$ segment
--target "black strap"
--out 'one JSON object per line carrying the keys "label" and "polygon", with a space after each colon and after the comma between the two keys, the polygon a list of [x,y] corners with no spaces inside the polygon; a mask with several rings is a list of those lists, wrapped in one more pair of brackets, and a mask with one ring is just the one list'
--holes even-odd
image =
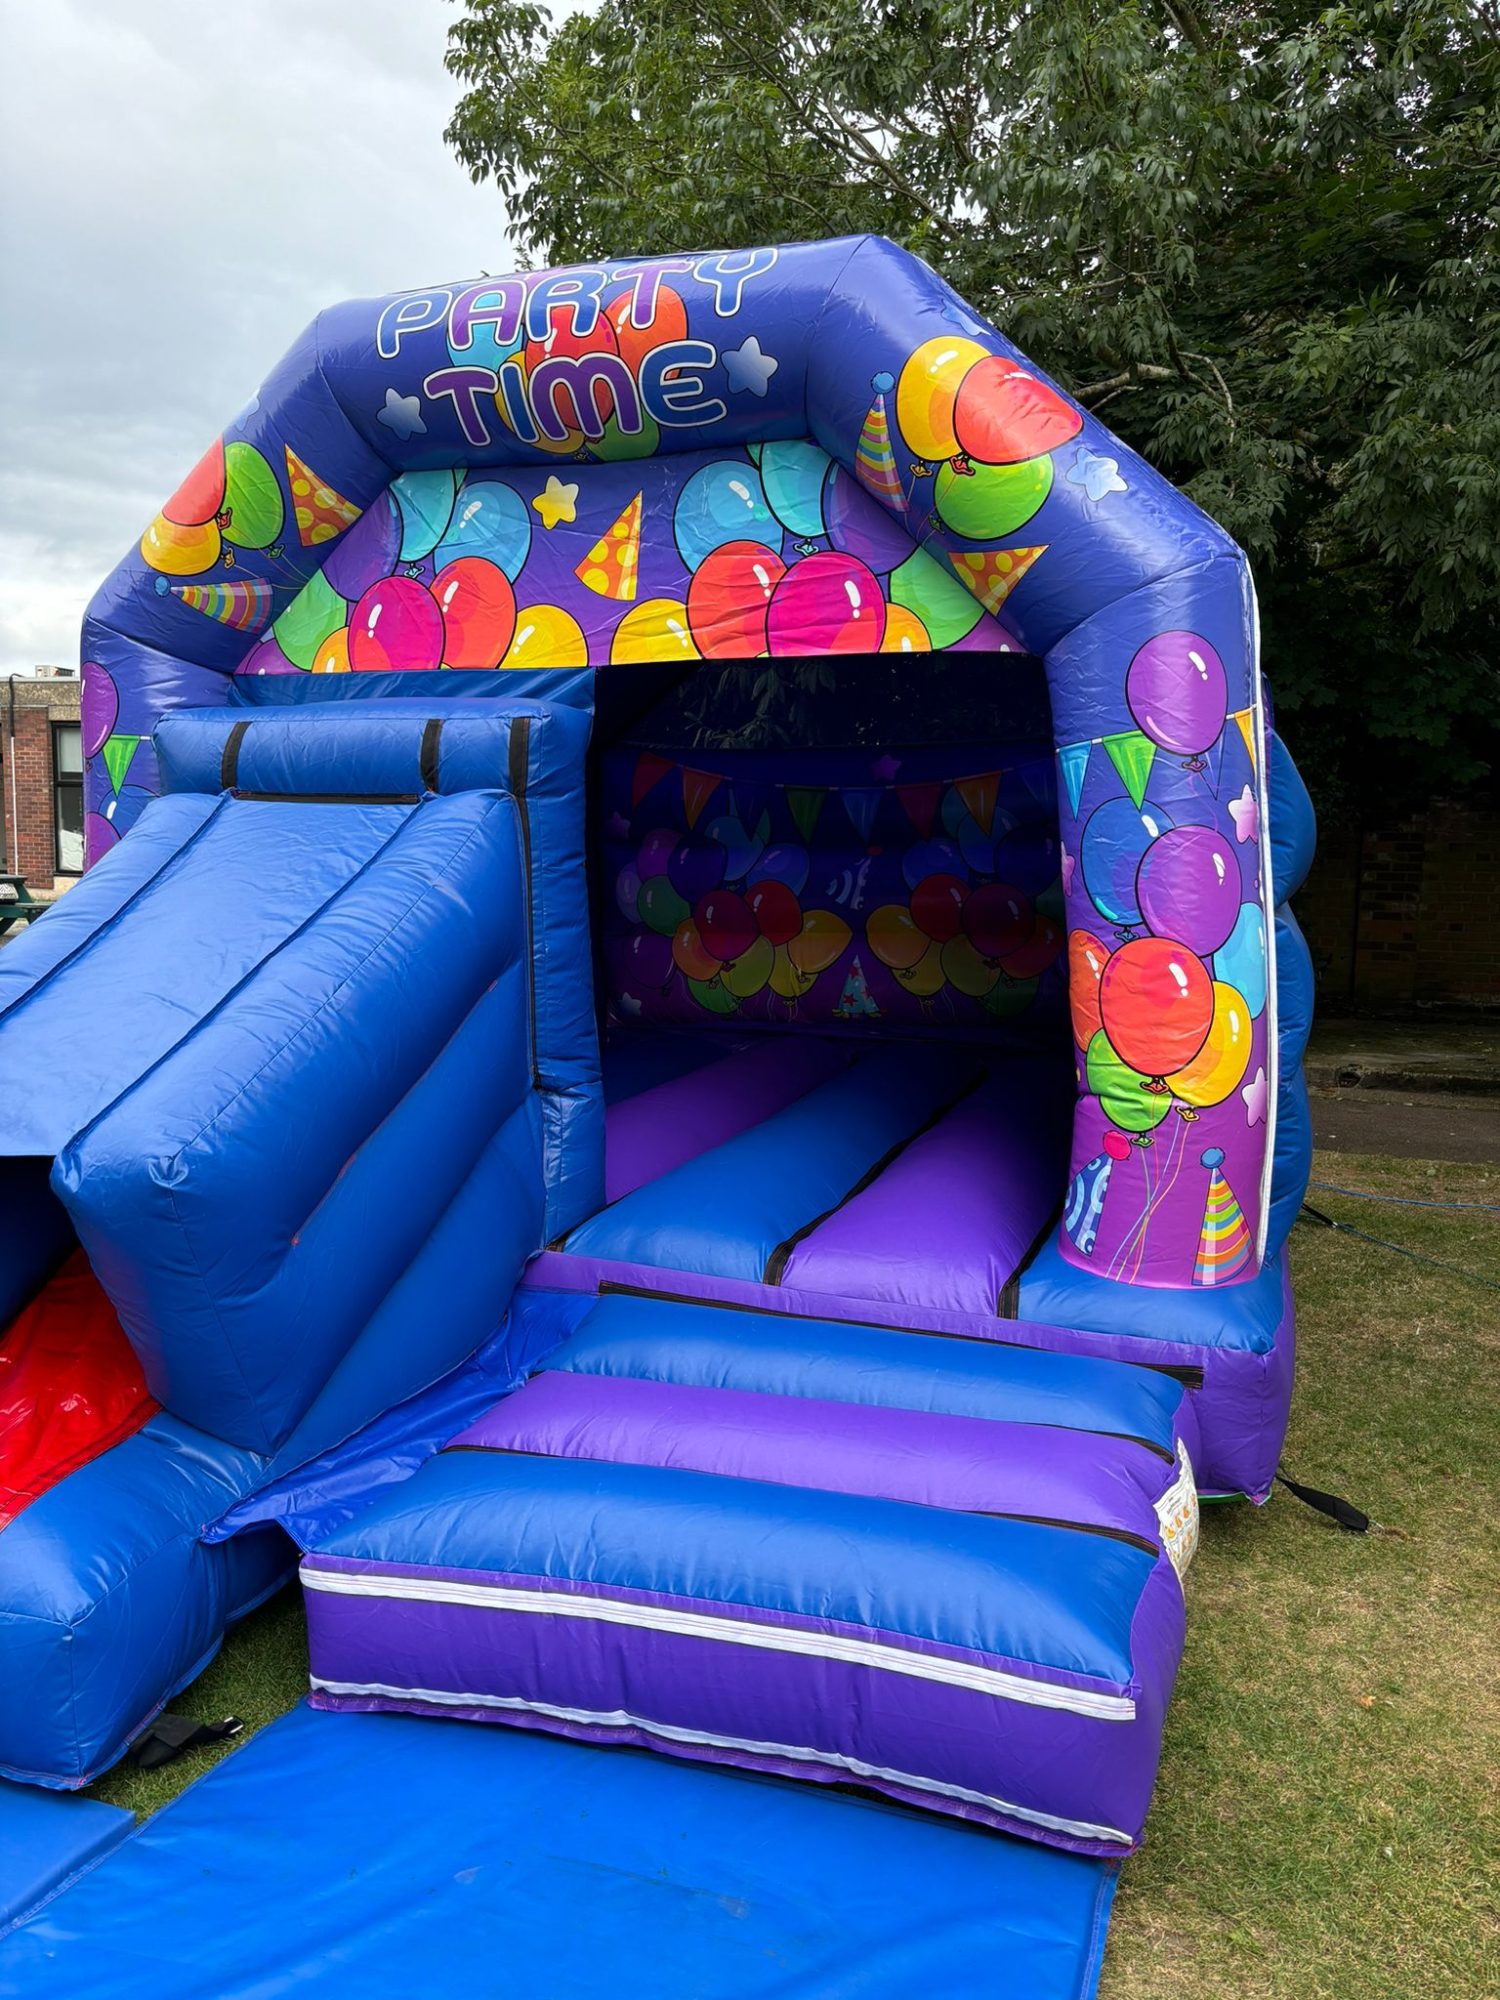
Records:
{"label": "black strap", "polygon": [[234,725],[225,741],[221,758],[220,777],[221,790],[232,791],[236,788],[238,780],[238,767],[242,741],[251,724],[248,719],[239,721]]}
{"label": "black strap", "polygon": [[134,1762],[143,1770],[156,1769],[170,1762],[189,1749],[233,1739],[243,1732],[244,1724],[239,1718],[230,1716],[220,1723],[200,1723],[189,1717],[162,1712],[136,1740],[133,1749]]}
{"label": "black strap", "polygon": [[1341,1497],[1296,1482],[1278,1470],[1276,1477],[1277,1482],[1310,1508],[1330,1518],[1344,1531],[1362,1534],[1369,1532],[1372,1526],[1370,1517]]}
{"label": "black strap", "polygon": [[419,756],[419,771],[420,781],[425,792],[436,794],[439,789],[439,759],[440,741],[444,725],[442,718],[431,718],[426,722],[421,740]]}

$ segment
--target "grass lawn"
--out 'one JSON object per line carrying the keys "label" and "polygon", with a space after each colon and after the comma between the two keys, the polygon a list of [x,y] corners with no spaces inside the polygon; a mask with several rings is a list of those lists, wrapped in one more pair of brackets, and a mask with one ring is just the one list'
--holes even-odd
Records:
{"label": "grass lawn", "polygon": [[[1388,1529],[1364,1539],[1344,1534],[1283,1493],[1269,1509],[1211,1508],[1189,1588],[1189,1636],[1145,1850],[1124,1869],[1100,2000],[1477,2000],[1500,1991],[1500,1901],[1495,1873],[1500,1723],[1494,1671],[1500,1652],[1500,1295],[1354,1240],[1302,1225],[1293,1236],[1302,1361],[1286,1461],[1294,1477],[1347,1495]],[[206,1720],[237,1712],[253,1728],[293,1705],[306,1682],[300,1606],[290,1591],[234,1633],[216,1664],[173,1706]],[[1343,1221],[1500,1280],[1500,1216],[1380,1206],[1314,1190],[1313,1203]],[[1500,1201],[1500,1170],[1321,1154],[1316,1177],[1354,1188],[1434,1200]],[[223,1752],[210,1750],[149,1775],[125,1766],[95,1786],[95,1795],[143,1812],[156,1808]]]}

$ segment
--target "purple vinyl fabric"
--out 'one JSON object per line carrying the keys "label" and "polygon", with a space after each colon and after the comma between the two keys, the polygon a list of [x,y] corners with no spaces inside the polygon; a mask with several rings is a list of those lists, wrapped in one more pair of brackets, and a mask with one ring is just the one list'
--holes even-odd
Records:
{"label": "purple vinyl fabric", "polygon": [[606,1198],[611,1203],[743,1132],[788,1105],[854,1062],[860,1051],[858,1043],[840,1043],[825,1037],[787,1037],[765,1042],[636,1094],[608,1108],[606,1124]]}
{"label": "purple vinyl fabric", "polygon": [[[832,1783],[858,1782],[899,1800],[1081,1852],[1118,1856],[1137,1842],[1154,1780],[1164,1712],[1181,1643],[1182,1601],[1174,1580],[1154,1572],[1137,1614],[1134,1641],[1142,1665],[1131,1717],[1119,1721],[1001,1700],[971,1687],[913,1680],[848,1662],[732,1645],[649,1627],[536,1615],[475,1603],[397,1597],[403,1572],[317,1556],[304,1563],[315,1707],[391,1710],[495,1721]],[[462,1591],[515,1582],[504,1574],[422,1569],[411,1574],[428,1587],[448,1581]],[[376,1594],[350,1596],[322,1586],[343,1575],[362,1579]]]}
{"label": "purple vinyl fabric", "polygon": [[785,1285],[939,1310],[993,1312],[1000,1292],[1055,1212],[1067,1165],[1068,1078],[1054,1080],[1047,1066],[1011,1061],[913,1143],[867,1187],[822,1222],[794,1249],[784,1272]]}
{"label": "purple vinyl fabric", "polygon": [[485,1449],[643,1464],[853,1493],[876,1494],[925,1506],[1079,1524],[1160,1543],[1155,1503],[1175,1481],[1178,1468],[1144,1443],[1036,1424],[997,1424],[986,1419],[684,1385],[629,1377],[543,1372],[458,1435],[449,1449]]}

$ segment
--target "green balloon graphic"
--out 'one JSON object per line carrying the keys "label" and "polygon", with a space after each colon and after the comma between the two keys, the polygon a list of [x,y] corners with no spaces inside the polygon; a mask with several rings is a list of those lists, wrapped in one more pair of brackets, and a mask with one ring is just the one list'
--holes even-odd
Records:
{"label": "green balloon graphic", "polygon": [[318,649],[327,637],[347,622],[348,605],[319,572],[313,576],[277,619],[272,629],[277,642],[288,658],[303,671],[310,670]]}
{"label": "green balloon graphic", "polygon": [[738,1011],[739,1003],[735,996],[727,991],[717,978],[708,982],[689,979],[687,984],[695,1000],[708,1011],[721,1015],[729,1015]]}
{"label": "green balloon graphic", "polygon": [[1166,1117],[1171,1105],[1170,1095],[1153,1093],[1144,1088],[1145,1078],[1122,1061],[1101,1028],[1091,1039],[1086,1056],[1086,1071],[1089,1088],[1098,1098],[1105,1113],[1116,1126],[1125,1131],[1143,1133],[1154,1129]]}
{"label": "green balloon graphic", "polygon": [[917,550],[890,575],[890,600],[915,614],[926,628],[934,648],[941,650],[966,636],[978,623],[983,608],[953,571],[942,566],[923,550]]}
{"label": "green balloon graphic", "polygon": [[1034,517],[1049,493],[1053,475],[1053,461],[1048,454],[1014,464],[995,466],[973,464],[967,473],[960,473],[949,463],[937,475],[935,501],[938,515],[950,529],[969,540],[984,542],[1008,536]]}
{"label": "green balloon graphic", "polygon": [[1039,982],[1036,976],[1018,980],[1007,975],[1002,977],[983,997],[982,1006],[993,1019],[1002,1020],[1014,1018],[1025,1013],[1035,996]]}
{"label": "green balloon graphic", "polygon": [[267,547],[280,533],[284,517],[283,495],[272,467],[256,448],[240,440],[225,447],[225,506],[231,517],[225,533],[226,540],[239,547],[256,550]]}
{"label": "green balloon graphic", "polygon": [[603,435],[590,443],[590,449],[596,458],[604,462],[618,462],[652,457],[657,452],[660,442],[660,429],[650,415],[642,412],[640,430],[635,433],[626,433],[620,429],[617,416],[612,413],[606,423]]}
{"label": "green balloon graphic", "polygon": [[651,877],[642,884],[638,900],[638,910],[643,921],[654,931],[669,938],[690,915],[689,906],[676,891],[667,876]]}

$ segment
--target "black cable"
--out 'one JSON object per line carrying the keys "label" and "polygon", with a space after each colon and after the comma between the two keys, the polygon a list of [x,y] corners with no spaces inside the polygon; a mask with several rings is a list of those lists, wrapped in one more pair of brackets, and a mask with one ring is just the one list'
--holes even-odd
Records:
{"label": "black cable", "polygon": [[1297,1219],[1310,1222],[1462,1278],[1494,1292],[1500,1292],[1500,1284],[1474,1271],[1372,1235],[1340,1221],[1304,1202]]}

